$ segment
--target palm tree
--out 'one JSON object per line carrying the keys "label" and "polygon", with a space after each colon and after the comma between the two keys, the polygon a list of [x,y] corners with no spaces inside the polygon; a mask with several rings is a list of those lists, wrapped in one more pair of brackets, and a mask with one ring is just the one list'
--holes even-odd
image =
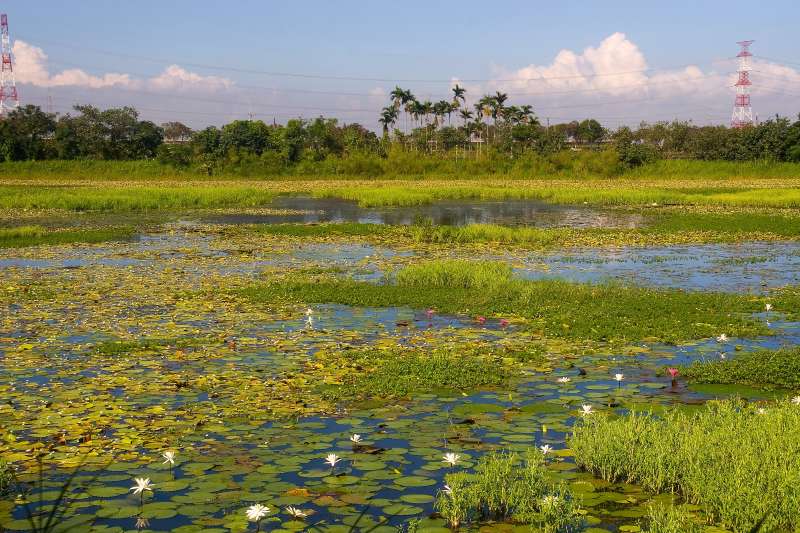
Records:
{"label": "palm tree", "polygon": [[461,117],[464,122],[464,126],[466,127],[469,120],[473,117],[473,113],[469,110],[467,109],[463,109],[459,111],[460,118]]}
{"label": "palm tree", "polygon": [[398,116],[398,109],[392,105],[387,107],[383,108],[379,121],[383,127],[383,133],[384,139],[388,138],[389,132],[390,127],[395,123]]}
{"label": "palm tree", "polygon": [[450,103],[444,100],[442,100],[433,104],[433,112],[435,116],[435,124],[437,127],[440,123],[439,120],[440,116],[442,118],[446,115],[450,115],[451,111]]}
{"label": "palm tree", "polygon": [[456,84],[452,89],[453,94],[454,94],[452,102],[455,109],[459,108],[461,103],[465,103],[465,97],[466,89]]}

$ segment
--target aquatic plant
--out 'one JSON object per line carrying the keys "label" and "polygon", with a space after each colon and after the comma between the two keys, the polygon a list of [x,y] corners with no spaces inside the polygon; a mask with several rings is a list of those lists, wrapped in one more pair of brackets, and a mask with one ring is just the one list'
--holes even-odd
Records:
{"label": "aquatic plant", "polygon": [[796,389],[800,388],[800,348],[785,348],[778,350],[760,350],[753,352],[739,352],[734,358],[728,359],[701,361],[695,361],[690,365],[680,368],[684,378],[693,383],[737,384],[773,388]]}
{"label": "aquatic plant", "polygon": [[600,415],[586,418],[576,425],[568,443],[578,465],[607,481],[636,483],[653,492],[677,492],[688,502],[698,505],[714,521],[735,531],[749,531],[764,520],[764,531],[795,530],[800,516],[800,494],[797,490],[800,473],[800,410],[788,401],[776,403],[759,415],[759,407],[737,400],[711,401],[695,414],[686,414],[676,409],[657,417],[635,412],[618,418]]}
{"label": "aquatic plant", "polygon": [[245,513],[248,520],[256,523],[256,531],[260,531],[260,526],[261,522],[265,517],[269,515],[270,508],[261,504],[254,504],[246,509]]}
{"label": "aquatic plant", "polygon": [[453,467],[458,463],[461,457],[460,454],[449,452],[443,456],[443,461]]}
{"label": "aquatic plant", "polygon": [[643,533],[701,533],[706,529],[695,517],[682,506],[658,504],[651,504],[648,508],[646,520],[646,525],[642,530]]}
{"label": "aquatic plant", "polygon": [[768,333],[765,323],[743,315],[759,310],[762,304],[756,299],[732,294],[644,288],[616,284],[596,285],[550,280],[528,281],[509,277],[509,267],[477,261],[454,261],[444,260],[416,264],[398,272],[396,283],[377,284],[343,279],[277,279],[242,290],[240,294],[252,300],[268,303],[336,303],[361,307],[387,307],[404,306],[420,309],[436,307],[439,313],[479,313],[483,316],[518,316],[526,319],[525,327],[552,337],[606,341],[635,341],[653,337],[669,342],[709,337],[722,326],[741,336]]}
{"label": "aquatic plant", "polygon": [[121,241],[130,239],[134,233],[133,228],[129,227],[90,229],[49,229],[39,226],[20,226],[11,228],[0,228],[0,248],[15,248],[44,245],[51,245],[71,243],[96,243],[112,241]]}
{"label": "aquatic plant", "polygon": [[436,498],[435,509],[454,527],[489,520],[509,521],[537,526],[543,531],[552,533],[578,531],[582,522],[578,512],[578,505],[567,488],[549,481],[542,454],[537,451],[529,453],[523,457],[515,453],[505,452],[494,452],[481,457],[473,473],[467,472],[448,473],[445,477],[446,485]]}

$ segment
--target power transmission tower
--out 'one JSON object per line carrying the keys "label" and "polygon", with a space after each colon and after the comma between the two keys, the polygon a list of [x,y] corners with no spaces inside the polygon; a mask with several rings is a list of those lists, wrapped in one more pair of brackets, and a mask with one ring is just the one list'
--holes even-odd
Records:
{"label": "power transmission tower", "polygon": [[741,48],[741,50],[737,56],[739,59],[738,80],[735,85],[736,89],[736,94],[734,107],[731,122],[731,127],[736,128],[742,128],[748,126],[753,125],[754,121],[750,98],[750,89],[752,85],[750,78],[750,71],[752,70],[751,61],[752,54],[749,50],[750,45],[755,41],[749,40],[738,42]]}
{"label": "power transmission tower", "polygon": [[0,116],[4,116],[9,112],[19,107],[19,99],[14,76],[12,53],[9,34],[8,19],[5,13],[0,16],[0,28],[2,44],[2,65],[0,68]]}

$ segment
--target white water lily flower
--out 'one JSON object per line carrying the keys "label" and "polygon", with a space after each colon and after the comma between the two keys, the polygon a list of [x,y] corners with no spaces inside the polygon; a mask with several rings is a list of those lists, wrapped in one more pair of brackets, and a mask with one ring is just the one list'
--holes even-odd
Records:
{"label": "white water lily flower", "polygon": [[765,408],[758,408],[757,410],[757,414],[762,415],[766,414],[766,412],[767,412]]}
{"label": "white water lily flower", "polygon": [[306,518],[308,515],[307,513],[293,506],[288,506],[285,510],[288,514],[295,518],[300,519]]}
{"label": "white water lily flower", "polygon": [[255,504],[246,509],[246,515],[249,521],[256,522],[260,521],[269,514],[270,510],[268,507],[260,504]]}
{"label": "white water lily flower", "polygon": [[765,306],[765,310],[768,312],[772,310],[773,308],[772,304],[768,303],[766,303]]}
{"label": "white water lily flower", "polygon": [[362,440],[362,438],[360,434],[353,434],[350,438],[351,441],[356,444],[360,443]]}
{"label": "white water lily flower", "polygon": [[569,383],[571,380],[571,378],[564,376],[566,377],[561,377],[556,380],[560,383]]}
{"label": "white water lily flower", "polygon": [[620,373],[616,373],[614,377],[616,381],[621,382],[624,378],[624,374]]}
{"label": "white water lily flower", "polygon": [[792,403],[796,405],[800,405],[800,396],[796,396],[791,399]]}
{"label": "white water lily flower", "polygon": [[450,486],[446,484],[443,487],[442,492],[449,496],[452,496],[452,490]]}
{"label": "white water lily flower", "polygon": [[144,491],[148,491],[153,492],[153,487],[156,486],[150,483],[150,478],[135,478],[134,481],[136,485],[130,488],[134,495],[142,494]]}
{"label": "white water lily flower", "polygon": [[446,453],[443,457],[443,461],[451,465],[451,466],[455,466],[458,462],[459,461],[461,456],[459,454],[455,453]]}
{"label": "white water lily flower", "polygon": [[162,457],[166,460],[161,464],[170,464],[172,467],[175,463],[176,452],[172,451],[166,451],[162,453]]}
{"label": "white water lily flower", "polygon": [[588,404],[583,404],[581,407],[581,412],[580,410],[581,415],[585,416],[586,415],[592,414],[594,413],[592,405]]}
{"label": "white water lily flower", "polygon": [[542,498],[542,507],[549,507],[553,506],[557,504],[560,498],[556,495],[549,495]]}
{"label": "white water lily flower", "polygon": [[313,310],[311,308],[307,308],[307,310],[305,312],[306,316],[309,317],[313,315]]}
{"label": "white water lily flower", "polygon": [[325,461],[327,463],[333,468],[341,459],[335,454],[331,453],[326,456]]}
{"label": "white water lily flower", "polygon": [[543,455],[547,455],[549,453],[553,450],[551,446],[546,444],[541,446],[539,448]]}
{"label": "white water lily flower", "polygon": [[716,339],[717,342],[720,343],[724,343],[728,341],[729,340],[727,335],[725,333],[721,333]]}

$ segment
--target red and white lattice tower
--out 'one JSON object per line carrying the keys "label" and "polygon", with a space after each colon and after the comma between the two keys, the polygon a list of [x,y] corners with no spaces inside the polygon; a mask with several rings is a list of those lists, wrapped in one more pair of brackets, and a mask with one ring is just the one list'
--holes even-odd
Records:
{"label": "red and white lattice tower", "polygon": [[751,62],[752,53],[748,50],[753,40],[737,42],[742,49],[737,56],[739,58],[738,79],[735,85],[736,91],[735,101],[731,123],[732,128],[740,128],[753,125],[754,121],[750,98],[750,90],[752,83],[750,79],[750,73],[752,69]]}
{"label": "red and white lattice tower", "polygon": [[0,14],[0,27],[2,46],[2,65],[0,68],[0,116],[4,116],[9,112],[19,107],[19,99],[14,76],[12,52],[9,33],[8,19],[6,14]]}

